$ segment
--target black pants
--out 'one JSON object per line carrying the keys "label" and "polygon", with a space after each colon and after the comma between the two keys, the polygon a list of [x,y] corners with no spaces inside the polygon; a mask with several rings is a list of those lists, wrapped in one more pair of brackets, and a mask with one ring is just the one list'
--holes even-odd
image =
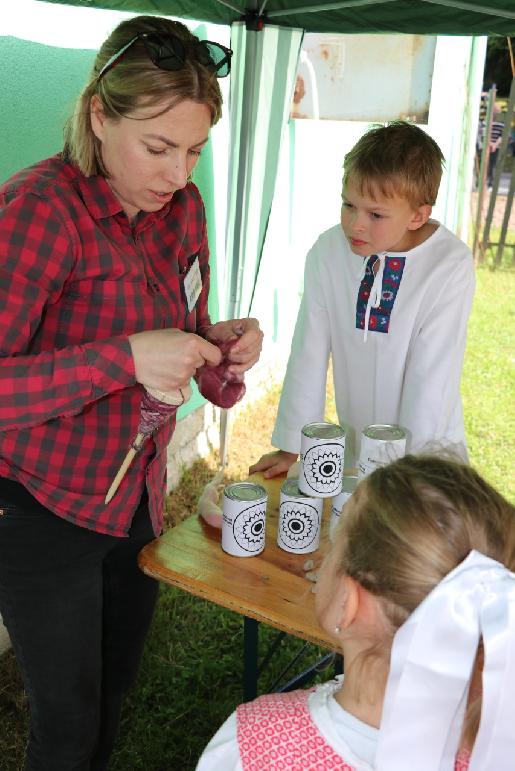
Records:
{"label": "black pants", "polygon": [[31,711],[30,733],[25,771],[101,771],[106,769],[117,732],[122,696],[134,680],[157,597],[157,582],[145,576],[137,566],[137,554],[154,536],[151,528],[146,497],[135,514],[128,539],[94,533],[62,520],[41,506],[19,485],[0,478],[0,581],[0,611],[10,635],[14,651],[22,673]]}

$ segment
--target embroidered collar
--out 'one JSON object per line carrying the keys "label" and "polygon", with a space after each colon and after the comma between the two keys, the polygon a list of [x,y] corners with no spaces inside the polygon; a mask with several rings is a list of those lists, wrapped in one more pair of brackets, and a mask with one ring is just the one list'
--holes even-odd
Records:
{"label": "embroidered collar", "polygon": [[[406,258],[402,256],[391,257],[384,253],[372,255],[364,261],[356,304],[356,329],[364,329],[364,342],[366,342],[368,331],[388,333],[391,314],[402,277]],[[377,261],[379,261],[378,269],[374,273],[374,268]]]}

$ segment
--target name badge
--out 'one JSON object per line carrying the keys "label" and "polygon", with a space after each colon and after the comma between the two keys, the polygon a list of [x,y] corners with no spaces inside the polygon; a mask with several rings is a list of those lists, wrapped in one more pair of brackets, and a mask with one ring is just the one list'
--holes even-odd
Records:
{"label": "name badge", "polygon": [[195,306],[202,289],[202,280],[199,265],[199,259],[197,255],[194,260],[184,279],[184,287],[188,309],[189,314]]}

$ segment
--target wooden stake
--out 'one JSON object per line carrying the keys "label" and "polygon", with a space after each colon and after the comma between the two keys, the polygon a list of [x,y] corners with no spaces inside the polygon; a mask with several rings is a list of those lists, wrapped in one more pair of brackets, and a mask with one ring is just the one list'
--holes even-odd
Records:
{"label": "wooden stake", "polygon": [[512,77],[515,77],[515,63],[513,51],[510,37],[507,37],[508,46],[510,59],[512,73]]}

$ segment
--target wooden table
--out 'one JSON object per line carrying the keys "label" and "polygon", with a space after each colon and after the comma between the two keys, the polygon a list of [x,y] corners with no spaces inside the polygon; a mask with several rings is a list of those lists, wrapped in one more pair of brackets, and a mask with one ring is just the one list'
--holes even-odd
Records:
{"label": "wooden table", "polygon": [[139,558],[140,567],[148,575],[243,615],[245,619],[244,664],[244,698],[254,698],[257,691],[257,645],[258,623],[261,622],[324,648],[334,649],[334,642],[319,626],[315,617],[313,583],[305,578],[304,563],[311,558],[317,568],[329,545],[328,530],[330,511],[330,498],[325,501],[320,548],[314,553],[297,555],[283,551],[276,544],[280,488],[285,476],[267,480],[257,473],[248,480],[264,485],[268,492],[265,550],[258,556],[241,558],[226,554],[221,547],[221,531],[208,525],[197,515],[193,515],[146,546],[141,552]]}

